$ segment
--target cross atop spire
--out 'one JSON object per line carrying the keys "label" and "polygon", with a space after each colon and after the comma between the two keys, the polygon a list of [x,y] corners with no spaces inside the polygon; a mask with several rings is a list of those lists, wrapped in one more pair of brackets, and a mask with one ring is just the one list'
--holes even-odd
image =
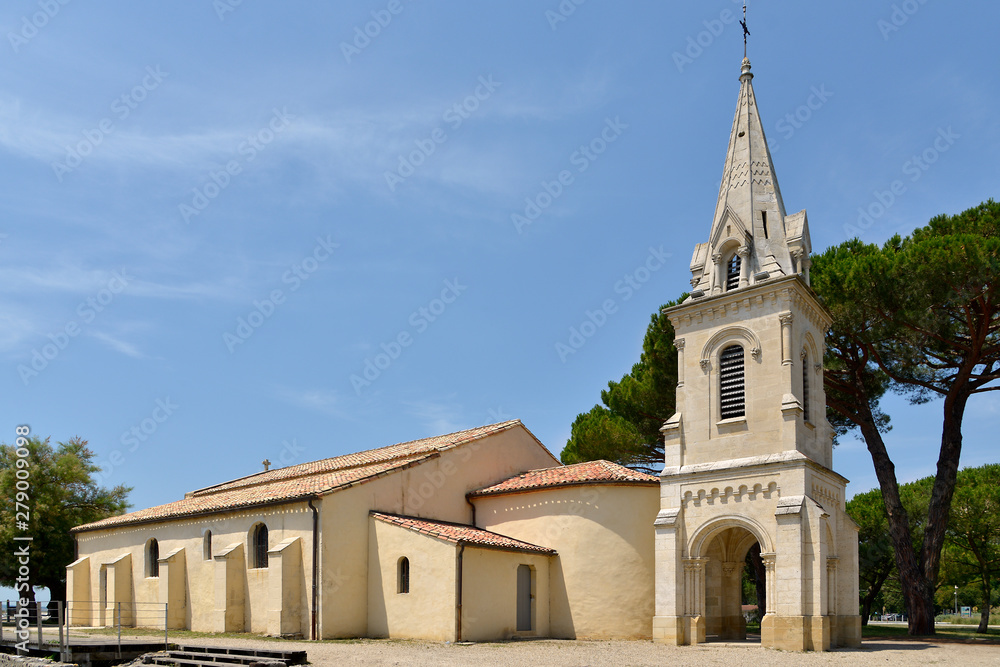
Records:
{"label": "cross atop spire", "polygon": [[[787,217],[755,97],[750,61],[745,57],[741,63],[740,90],[709,241],[696,246],[691,264],[693,296],[698,297],[746,287],[768,279],[799,273],[808,281],[808,258],[811,248],[805,210]],[[739,276],[728,276],[726,266],[739,271]]]}
{"label": "cross atop spire", "polygon": [[743,19],[740,23],[743,29],[744,43],[744,58],[747,59],[747,38],[750,33],[748,29],[746,21],[747,7],[746,3],[744,0],[743,9]]}

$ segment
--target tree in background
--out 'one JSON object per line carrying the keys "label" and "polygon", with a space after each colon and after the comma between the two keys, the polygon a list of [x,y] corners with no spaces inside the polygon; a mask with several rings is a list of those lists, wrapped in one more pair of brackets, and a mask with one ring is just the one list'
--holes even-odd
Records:
{"label": "tree in background", "polygon": [[[870,452],[886,508],[888,525],[909,617],[909,634],[934,634],[934,598],[948,518],[958,472],[962,441],[961,427],[967,402],[973,394],[1000,389],[994,384],[1000,377],[1000,303],[995,282],[1000,269],[1000,206],[992,200],[955,216],[938,216],[906,238],[893,237],[881,248],[852,239],[813,258],[812,285],[835,319],[827,338],[826,375],[828,405],[836,414],[835,425],[841,432],[858,427]],[[894,467],[882,438],[888,419],[878,408],[878,400],[887,387],[908,395],[915,404],[942,397],[943,417],[940,452],[919,547],[911,542],[911,520],[902,503]]]}
{"label": "tree in background", "polygon": [[[664,454],[662,434],[659,429],[675,410],[677,375],[677,352],[674,346],[674,330],[668,319],[659,311],[652,315],[644,340],[640,361],[618,382],[610,381],[607,389],[601,392],[602,405],[595,405],[589,412],[579,414],[573,423],[570,437],[561,454],[562,463],[569,464],[600,459],[607,459],[629,467],[647,472],[655,472],[662,468]],[[660,310],[680,303],[687,295],[682,295],[678,300],[665,304]]]}
{"label": "tree in background", "polygon": [[[28,507],[29,517],[27,529],[17,529],[17,499],[16,474],[17,446],[0,444],[0,573],[0,585],[17,588],[19,563],[13,552],[25,544],[30,544],[30,588],[19,593],[20,598],[33,601],[35,597],[34,585],[48,589],[52,601],[66,599],[66,568],[75,558],[74,538],[69,530],[75,526],[123,513],[129,506],[127,496],[131,489],[120,484],[111,489],[100,487],[92,477],[100,469],[93,461],[94,454],[87,446],[87,441],[76,437],[53,448],[48,441],[31,436],[26,444],[30,487],[21,498]],[[15,542],[13,538],[20,535],[33,537],[32,543]]]}
{"label": "tree in background", "polygon": [[946,538],[946,548],[943,558],[944,580],[956,585],[976,584],[979,589],[980,620],[977,633],[987,633],[995,582],[1000,573],[1000,464],[989,464],[976,468],[967,468],[960,471],[953,499]]}
{"label": "tree in background", "polygon": [[888,525],[881,490],[875,489],[865,493],[857,494],[846,504],[846,511],[858,525],[860,594],[861,619],[862,625],[867,625],[872,613],[873,606],[882,591],[882,587],[895,571],[895,558],[891,541],[887,533]]}
{"label": "tree in background", "polygon": [[[958,475],[948,525],[936,598],[937,603],[945,609],[951,609],[954,603],[952,596],[958,594],[963,601],[975,600],[981,614],[978,632],[986,632],[992,602],[996,595],[995,581],[1000,574],[1000,464],[988,464],[977,468],[964,468]],[[886,533],[888,521],[879,488],[853,497],[847,504],[847,512],[859,526],[859,556],[861,587],[862,622],[866,623],[875,600],[895,596],[894,575],[898,575],[892,544]],[[919,549],[928,518],[928,510],[936,477],[927,477],[900,486],[900,497],[911,523],[911,543]]]}

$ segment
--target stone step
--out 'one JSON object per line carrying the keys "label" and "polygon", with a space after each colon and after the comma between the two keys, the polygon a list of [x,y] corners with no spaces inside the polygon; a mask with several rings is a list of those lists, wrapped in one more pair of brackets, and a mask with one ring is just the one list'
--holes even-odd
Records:
{"label": "stone step", "polygon": [[211,654],[215,656],[249,657],[272,661],[280,661],[290,665],[306,664],[307,659],[306,650],[280,650],[258,649],[178,645],[175,650],[192,654]]}

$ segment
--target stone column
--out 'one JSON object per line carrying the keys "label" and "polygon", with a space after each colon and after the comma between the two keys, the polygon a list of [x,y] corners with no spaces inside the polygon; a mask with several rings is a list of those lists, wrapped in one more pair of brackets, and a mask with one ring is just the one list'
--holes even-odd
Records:
{"label": "stone column", "polygon": [[708,558],[683,558],[684,574],[685,606],[685,615],[687,622],[687,637],[690,644],[704,643],[706,638],[705,605],[705,588],[704,573]]}
{"label": "stone column", "polygon": [[712,257],[713,266],[711,292],[713,294],[722,293],[725,282],[724,268],[722,264],[722,255],[716,252]]}
{"label": "stone column", "polygon": [[677,371],[678,375],[677,386],[679,388],[684,386],[684,358],[685,340],[682,338],[676,338],[674,341],[674,345],[678,352]]}
{"label": "stone column", "polygon": [[742,640],[746,638],[745,620],[742,613],[742,582],[743,562],[728,561],[722,563],[722,598],[721,602],[722,626],[722,633],[721,638]]}
{"label": "stone column", "polygon": [[790,311],[779,314],[779,319],[781,326],[782,360],[782,364],[787,366],[792,364],[792,329],[793,315]]}
{"label": "stone column", "polygon": [[840,559],[836,557],[828,557],[826,565],[827,587],[826,586],[827,604],[826,613],[831,616],[837,615],[837,567]]}
{"label": "stone column", "polygon": [[764,613],[768,615],[776,613],[775,599],[777,583],[775,579],[775,568],[776,554],[772,553],[762,553],[761,558],[766,570],[765,578],[766,592],[765,608]]}
{"label": "stone column", "polygon": [[736,251],[741,260],[739,284],[740,289],[748,285],[749,275],[749,258],[750,250],[748,246],[742,246]]}

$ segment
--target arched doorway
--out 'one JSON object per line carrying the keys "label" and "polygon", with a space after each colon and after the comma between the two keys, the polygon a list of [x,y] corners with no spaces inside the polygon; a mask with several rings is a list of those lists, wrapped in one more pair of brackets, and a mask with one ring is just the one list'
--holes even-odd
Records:
{"label": "arched doorway", "polygon": [[[746,623],[743,611],[743,577],[749,551],[755,547],[765,554],[770,551],[770,544],[765,532],[746,519],[726,518],[716,521],[699,531],[692,543],[692,560],[699,561],[701,572],[700,582],[695,583],[695,587],[703,590],[702,596],[703,604],[701,610],[705,641],[730,641],[747,639]],[[760,611],[762,617],[766,609],[766,604]],[[764,586],[768,585],[765,574]]]}

